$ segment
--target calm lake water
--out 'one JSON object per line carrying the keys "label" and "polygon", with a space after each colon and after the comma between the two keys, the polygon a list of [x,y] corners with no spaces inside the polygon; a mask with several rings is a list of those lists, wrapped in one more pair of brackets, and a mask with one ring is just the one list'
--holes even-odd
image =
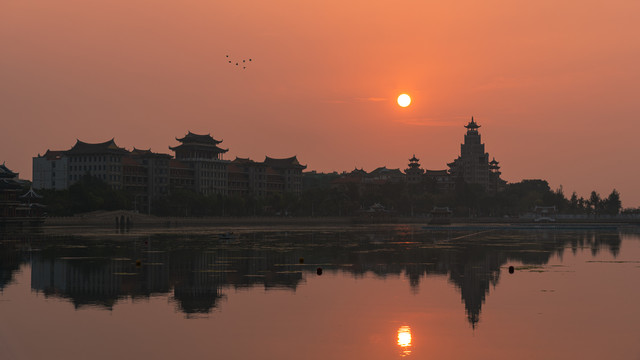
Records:
{"label": "calm lake water", "polygon": [[430,230],[413,225],[388,227],[304,228],[235,228],[231,239],[220,238],[221,229],[169,229],[154,231],[136,229],[123,233],[107,230],[75,229],[0,235],[0,359],[399,359],[640,359],[640,227],[623,227],[616,230],[513,230],[502,229]]}

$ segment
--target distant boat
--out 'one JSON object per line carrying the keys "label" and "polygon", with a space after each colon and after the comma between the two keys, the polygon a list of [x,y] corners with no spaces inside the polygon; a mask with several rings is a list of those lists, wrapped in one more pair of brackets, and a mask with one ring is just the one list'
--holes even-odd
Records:
{"label": "distant boat", "polygon": [[447,225],[451,224],[452,212],[448,207],[434,207],[430,213],[431,217],[429,224],[432,225]]}

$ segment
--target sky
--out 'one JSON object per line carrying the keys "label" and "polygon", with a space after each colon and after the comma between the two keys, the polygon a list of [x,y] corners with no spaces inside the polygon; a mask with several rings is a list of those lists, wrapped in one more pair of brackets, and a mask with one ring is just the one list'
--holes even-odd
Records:
{"label": "sky", "polygon": [[[568,197],[574,191],[586,198],[593,189],[604,197],[617,188],[625,207],[640,207],[640,171],[636,130],[640,104],[640,2],[636,0],[515,1],[511,0],[394,1],[192,0],[175,1],[159,0],[1,0],[0,9],[0,160],[23,178],[31,179],[32,157],[47,151],[69,149],[76,141],[101,142],[114,138],[118,146],[167,153],[187,131],[210,134],[229,150],[225,159],[295,156],[312,171],[350,171],[357,167],[370,171],[381,166],[404,169],[414,153],[424,169],[442,169],[459,155],[465,124],[474,116],[490,157],[499,160],[504,180],[547,179],[554,190],[561,186]],[[400,108],[394,100],[403,92],[414,99],[408,108]],[[227,62],[253,59],[243,68]]]}

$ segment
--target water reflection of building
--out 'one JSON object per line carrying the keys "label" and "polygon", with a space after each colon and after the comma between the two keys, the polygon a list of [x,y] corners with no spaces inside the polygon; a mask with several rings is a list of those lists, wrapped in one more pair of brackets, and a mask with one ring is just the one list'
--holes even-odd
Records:
{"label": "water reflection of building", "polygon": [[[143,237],[131,242],[105,242],[98,246],[93,243],[75,240],[35,242],[42,249],[31,253],[31,288],[46,295],[69,299],[75,306],[92,305],[110,309],[122,298],[148,297],[157,294],[170,294],[178,310],[187,314],[207,313],[216,308],[226,289],[262,286],[265,290],[278,289],[296,290],[307,275],[315,276],[316,266],[298,263],[301,256],[309,264],[323,264],[325,270],[337,270],[357,276],[369,273],[382,277],[404,274],[409,280],[411,287],[417,291],[423,278],[429,276],[446,276],[459,291],[469,323],[475,327],[480,320],[482,308],[492,288],[498,285],[502,267],[510,261],[543,266],[555,255],[561,256],[564,248],[585,249],[595,254],[605,249],[615,256],[619,253],[621,239],[618,233],[540,231],[516,233],[506,231],[485,239],[481,237],[468,242],[449,240],[459,237],[461,233],[445,232],[441,234],[378,230],[370,232],[329,232],[286,234],[275,235],[266,233],[253,233],[238,244],[219,243],[209,238],[197,237],[189,238]],[[25,249],[0,243],[1,286],[6,286],[25,259]],[[429,246],[434,240],[447,246]],[[142,266],[136,266],[136,260],[140,260]]]}

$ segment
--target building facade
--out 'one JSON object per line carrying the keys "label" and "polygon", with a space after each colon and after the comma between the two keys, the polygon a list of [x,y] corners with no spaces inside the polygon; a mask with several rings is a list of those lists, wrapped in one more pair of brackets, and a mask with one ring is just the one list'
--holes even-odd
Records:
{"label": "building facade", "polygon": [[206,195],[213,194],[218,194],[227,195],[228,191],[228,168],[229,161],[223,159],[223,155],[229,149],[223,149],[217,146],[223,141],[215,140],[210,134],[204,135],[193,134],[189,130],[188,134],[181,138],[175,138],[182,144],[169,148],[175,152],[175,159],[187,165],[193,172],[193,185],[196,192]]}
{"label": "building facade", "polygon": [[184,137],[175,139],[181,144],[170,148],[175,154],[175,158],[171,155],[133,148],[132,152],[120,147],[112,140],[100,143],[88,143],[77,140],[75,145],[68,150],[53,151],[49,150],[43,155],[39,155],[33,158],[33,188],[39,189],[65,190],[85,176],[94,176],[104,181],[114,189],[123,189],[134,196],[137,210],[147,211],[151,200],[168,194],[173,190],[181,189],[194,191],[204,195],[252,195],[263,197],[269,194],[289,192],[299,195],[302,187],[302,171],[307,167],[300,164],[296,156],[281,159],[266,157],[264,162],[258,162],[245,158],[237,158],[233,162],[223,159],[223,154],[229,150],[218,147],[222,141],[214,139],[210,134],[204,135],[196,134],[189,131]]}
{"label": "building facade", "polygon": [[33,158],[33,187],[37,189],[45,189],[62,190],[67,189],[69,185],[68,162],[68,157],[64,156],[64,151],[55,151],[47,150],[45,154]]}

